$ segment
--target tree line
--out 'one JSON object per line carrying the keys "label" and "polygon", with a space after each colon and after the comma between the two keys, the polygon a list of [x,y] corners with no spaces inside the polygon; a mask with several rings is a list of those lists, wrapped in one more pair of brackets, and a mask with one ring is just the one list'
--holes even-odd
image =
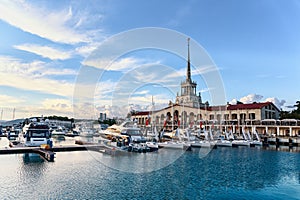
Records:
{"label": "tree line", "polygon": [[280,118],[281,119],[300,119],[300,101],[296,101],[296,104],[294,105],[295,109],[291,111],[282,111],[281,109]]}

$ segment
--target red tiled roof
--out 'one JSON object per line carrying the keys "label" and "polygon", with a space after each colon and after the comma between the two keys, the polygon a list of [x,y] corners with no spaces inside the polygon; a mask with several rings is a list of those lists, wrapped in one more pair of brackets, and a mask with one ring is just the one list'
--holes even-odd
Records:
{"label": "red tiled roof", "polygon": [[229,105],[227,108],[227,110],[231,110],[246,109],[260,109],[271,104],[272,105],[276,108],[278,108],[271,102],[262,102],[264,103],[259,103],[243,104]]}
{"label": "red tiled roof", "polygon": [[225,110],[227,109],[228,110],[251,109],[260,109],[266,106],[271,105],[273,105],[278,111],[278,108],[271,102],[264,102],[260,103],[256,103],[244,104],[228,105],[226,109],[226,107],[227,106],[212,106],[207,109],[210,111],[214,111]]}
{"label": "red tiled roof", "polygon": [[141,112],[137,112],[132,115],[132,116],[143,115],[147,115],[148,116],[150,112],[148,111],[139,111]]}

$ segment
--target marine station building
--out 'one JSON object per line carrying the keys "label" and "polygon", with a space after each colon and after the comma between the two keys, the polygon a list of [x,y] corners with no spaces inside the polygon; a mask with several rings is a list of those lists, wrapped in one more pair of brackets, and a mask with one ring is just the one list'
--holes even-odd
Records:
{"label": "marine station building", "polygon": [[188,54],[186,78],[181,84],[181,89],[180,94],[177,94],[175,102],[170,101],[167,107],[160,110],[148,111],[143,111],[132,114],[131,119],[136,120],[139,126],[154,125],[159,128],[162,128],[167,117],[170,116],[172,121],[174,117],[179,119],[180,123],[179,127],[184,129],[187,128],[205,128],[207,129],[212,128],[224,131],[230,127],[234,133],[239,133],[242,127],[254,128],[260,133],[264,133],[282,135],[295,135],[299,134],[299,129],[290,129],[291,125],[300,126],[299,121],[287,120],[279,120],[280,114],[280,110],[271,102],[256,102],[248,104],[239,103],[235,105],[230,104],[217,106],[212,106],[207,102],[203,103],[200,92],[197,94],[197,82],[192,81],[191,74],[189,43],[188,46]]}

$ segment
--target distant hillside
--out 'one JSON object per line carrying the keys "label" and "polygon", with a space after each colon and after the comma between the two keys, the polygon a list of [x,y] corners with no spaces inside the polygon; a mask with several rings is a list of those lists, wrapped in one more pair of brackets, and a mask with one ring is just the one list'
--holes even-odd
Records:
{"label": "distant hillside", "polygon": [[0,125],[5,126],[12,126],[14,124],[18,124],[23,122],[25,120],[23,119],[14,119],[16,120],[4,121],[5,120],[0,121]]}

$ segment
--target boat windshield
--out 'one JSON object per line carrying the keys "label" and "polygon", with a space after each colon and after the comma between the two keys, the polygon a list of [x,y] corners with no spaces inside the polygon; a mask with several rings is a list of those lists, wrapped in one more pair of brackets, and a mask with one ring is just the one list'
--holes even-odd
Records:
{"label": "boat windshield", "polygon": [[138,130],[127,130],[127,134],[130,135],[141,135],[141,132]]}
{"label": "boat windshield", "polygon": [[50,134],[48,130],[30,130],[28,131],[29,137],[36,138],[45,138],[50,136]]}

